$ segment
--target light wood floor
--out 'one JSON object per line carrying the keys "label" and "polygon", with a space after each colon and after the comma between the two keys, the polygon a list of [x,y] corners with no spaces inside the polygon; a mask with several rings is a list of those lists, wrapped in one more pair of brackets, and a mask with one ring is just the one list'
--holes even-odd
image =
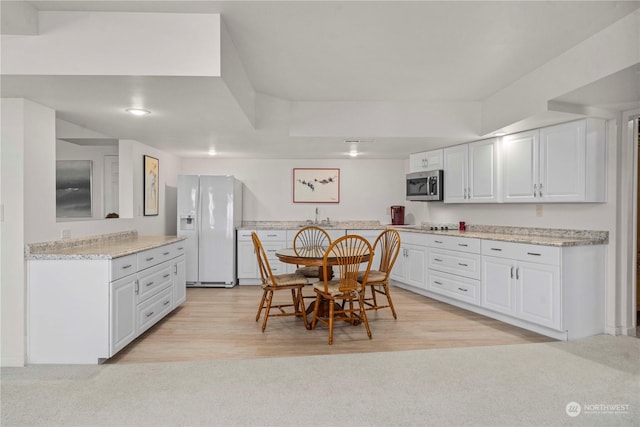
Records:
{"label": "light wood floor", "polygon": [[[131,363],[254,358],[391,351],[456,347],[484,346],[554,341],[553,339],[430,299],[393,286],[391,291],[398,318],[394,320],[389,309],[367,312],[373,336],[372,340],[368,339],[363,325],[353,326],[344,322],[337,322],[334,331],[334,345],[328,346],[328,329],[320,323],[314,330],[306,330],[300,317],[269,318],[266,331],[261,333],[261,322],[254,322],[262,290],[257,286],[237,286],[231,289],[209,288],[188,288],[186,302],[107,362],[120,364]],[[282,297],[290,297],[289,293],[281,291]],[[305,295],[313,295],[310,286]]]}

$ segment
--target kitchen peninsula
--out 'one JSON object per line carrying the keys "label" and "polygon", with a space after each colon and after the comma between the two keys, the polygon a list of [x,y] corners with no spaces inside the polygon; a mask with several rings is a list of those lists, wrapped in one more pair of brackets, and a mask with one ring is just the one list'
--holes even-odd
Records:
{"label": "kitchen peninsula", "polygon": [[186,300],[184,238],[172,236],[139,236],[135,230],[118,233],[30,244],[24,249],[27,268],[27,349],[28,363],[96,364],[108,359]]}

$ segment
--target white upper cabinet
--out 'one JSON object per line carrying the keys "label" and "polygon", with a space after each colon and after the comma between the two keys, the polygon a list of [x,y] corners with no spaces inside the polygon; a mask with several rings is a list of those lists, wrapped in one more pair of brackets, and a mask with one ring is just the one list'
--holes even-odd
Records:
{"label": "white upper cabinet", "polygon": [[410,155],[410,172],[418,172],[425,171],[438,170],[443,169],[443,150],[441,149],[417,153]]}
{"label": "white upper cabinet", "polygon": [[503,138],[501,150],[503,165],[503,202],[605,202],[606,175],[605,121],[598,119],[586,119],[506,136]]}
{"label": "white upper cabinet", "polygon": [[498,147],[496,138],[445,148],[444,153],[444,203],[493,203],[498,201],[497,168],[497,151]]}

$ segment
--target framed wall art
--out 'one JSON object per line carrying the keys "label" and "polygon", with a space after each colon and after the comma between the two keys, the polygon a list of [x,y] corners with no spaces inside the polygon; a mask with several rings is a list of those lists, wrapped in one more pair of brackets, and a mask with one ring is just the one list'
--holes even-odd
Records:
{"label": "framed wall art", "polygon": [[92,218],[92,160],[58,160],[56,163],[56,218]]}
{"label": "framed wall art", "polygon": [[158,215],[159,211],[159,160],[151,156],[143,155],[143,168],[144,174],[143,178],[144,182],[143,189],[144,216],[153,216]]}
{"label": "framed wall art", "polygon": [[340,199],[340,169],[336,168],[293,168],[293,203],[339,203]]}

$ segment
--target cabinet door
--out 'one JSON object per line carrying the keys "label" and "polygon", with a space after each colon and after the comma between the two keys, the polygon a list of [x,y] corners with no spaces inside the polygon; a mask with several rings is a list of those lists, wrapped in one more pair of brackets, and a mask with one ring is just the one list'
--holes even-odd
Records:
{"label": "cabinet door", "polygon": [[542,201],[557,202],[577,202],[585,200],[586,190],[586,176],[585,172],[586,154],[586,121],[583,120],[540,129],[540,176],[538,186],[539,194]]}
{"label": "cabinet door", "polygon": [[439,149],[426,152],[415,153],[410,155],[410,172],[417,172],[434,170],[438,170],[443,168],[443,150]]}
{"label": "cabinet door", "polygon": [[512,260],[487,256],[483,256],[482,261],[482,269],[481,296],[482,306],[495,311],[511,315],[515,314],[515,264]]}
{"label": "cabinet door", "polygon": [[398,282],[406,283],[405,274],[407,262],[407,250],[405,249],[405,245],[401,245],[401,248],[393,268],[391,272],[389,277],[393,280],[400,281]]}
{"label": "cabinet door", "polygon": [[536,200],[536,195],[538,179],[538,149],[539,130],[534,130],[505,136],[502,141],[503,175],[503,197],[505,202],[530,202]]}
{"label": "cabinet door", "polygon": [[497,202],[498,198],[497,189],[497,138],[475,142],[468,145],[469,166],[468,185],[468,201],[473,202]]}
{"label": "cabinet door", "polygon": [[136,296],[135,292],[136,286],[136,274],[110,283],[110,340],[109,345],[111,357],[130,342],[136,337]]}
{"label": "cabinet door", "polygon": [[444,149],[444,203],[466,203],[468,196],[468,146],[465,144]]}
{"label": "cabinet door", "polygon": [[[259,275],[258,271],[256,255],[252,241],[238,241],[237,246],[237,259],[238,279],[257,279]],[[243,284],[242,280],[239,284]]]}
{"label": "cabinet door", "polygon": [[426,249],[421,247],[410,245],[405,245],[406,255],[405,272],[405,281],[410,285],[421,288],[426,289]]}
{"label": "cabinet door", "polygon": [[551,265],[522,262],[518,262],[516,272],[516,315],[520,318],[544,326],[559,330],[561,329],[560,320],[560,300],[559,267]]}
{"label": "cabinet door", "polygon": [[173,285],[174,293],[173,297],[174,307],[176,307],[183,303],[186,299],[186,265],[184,255],[175,259],[174,270]]}

